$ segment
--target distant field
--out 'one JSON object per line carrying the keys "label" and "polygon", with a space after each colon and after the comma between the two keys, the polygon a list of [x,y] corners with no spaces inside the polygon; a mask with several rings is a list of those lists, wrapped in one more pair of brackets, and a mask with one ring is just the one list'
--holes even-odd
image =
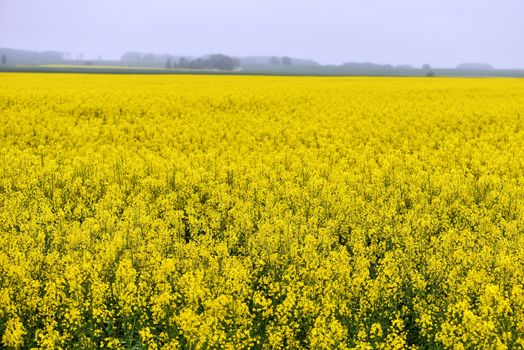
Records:
{"label": "distant field", "polygon": [[[298,66],[293,65],[287,66],[283,65],[263,66],[252,65],[243,67],[245,72],[249,72],[255,74],[296,75],[327,76],[425,76],[428,71],[420,69],[390,69],[392,70],[381,69],[377,70],[373,69],[357,69],[349,67],[339,66]],[[438,76],[447,76],[451,77],[460,76],[469,77],[474,76],[485,77],[524,77],[524,70],[500,70],[496,69],[491,71],[485,70],[468,70],[446,69],[437,69],[430,69]]]}
{"label": "distant field", "polygon": [[[282,65],[259,65],[243,66],[240,71],[227,71],[207,70],[185,69],[175,69],[121,66],[113,65],[32,65],[22,65],[18,66],[0,66],[0,72],[52,73],[86,73],[91,74],[95,73],[104,74],[191,74],[230,75],[264,75],[287,76],[393,76],[421,77],[426,76],[427,71],[420,69],[371,70],[360,69],[338,66],[306,66],[292,65],[288,66]],[[436,76],[447,77],[524,77],[524,70],[500,70],[484,71],[468,70],[446,69],[433,69],[431,70]]]}
{"label": "distant field", "polygon": [[222,71],[221,72],[209,70],[176,69],[172,69],[147,67],[109,66],[83,65],[21,65],[19,66],[0,66],[0,72],[27,73],[75,73],[98,74],[195,74],[234,74],[234,72]]}
{"label": "distant field", "polygon": [[300,349],[520,349],[524,344],[524,79],[285,77],[165,75],[25,74],[1,73],[0,82],[0,347],[62,349]]}
{"label": "distant field", "polygon": [[52,64],[48,64],[49,65],[26,66],[19,65],[15,67],[24,68],[42,68],[75,69],[104,69],[135,69],[148,70],[150,69],[161,70],[164,68],[159,68],[137,67],[124,66],[106,65],[108,66],[100,65],[64,65]]}

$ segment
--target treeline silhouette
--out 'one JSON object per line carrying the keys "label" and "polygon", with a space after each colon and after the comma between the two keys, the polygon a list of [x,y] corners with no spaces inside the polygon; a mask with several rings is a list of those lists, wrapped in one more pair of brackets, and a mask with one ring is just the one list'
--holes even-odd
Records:
{"label": "treeline silhouette", "polygon": [[384,70],[405,69],[412,69],[414,68],[410,65],[405,64],[403,65],[396,65],[396,66],[389,64],[379,64],[368,62],[347,62],[342,64],[343,67],[351,68],[356,69],[368,70],[372,69],[377,70]]}
{"label": "treeline silhouette", "polygon": [[130,51],[122,55],[121,62],[125,64],[146,66],[150,65],[155,66],[164,66],[165,68],[198,69],[227,70],[233,70],[240,66],[240,61],[236,58],[222,54],[214,54],[196,58],[179,56],[174,56],[165,54],[161,55],[153,54],[146,54]]}
{"label": "treeline silhouette", "polygon": [[339,65],[323,65],[308,59],[294,58],[286,56],[258,56],[234,57],[222,54],[215,54],[198,57],[193,57],[164,54],[143,53],[135,51],[129,51],[123,54],[120,59],[109,59],[103,60],[100,55],[95,59],[85,59],[83,53],[48,51],[44,52],[6,48],[0,48],[0,67],[7,69],[18,66],[34,66],[55,64],[130,67],[207,70],[222,70],[226,71],[241,70],[255,72],[270,72],[282,74],[292,73],[297,74],[329,74],[352,75],[419,75],[434,76],[444,69],[450,75],[463,74],[467,75],[488,73],[492,75],[497,70],[489,64],[483,63],[462,63],[453,68],[444,68],[434,69],[428,64],[423,64],[420,68],[405,64],[401,65],[381,64],[369,62],[346,62]]}
{"label": "treeline silhouette", "polygon": [[6,48],[0,48],[0,55],[3,66],[7,63],[12,64],[48,64],[52,63],[61,62],[64,58],[64,54],[60,52],[50,51],[39,52],[26,50],[22,50]]}
{"label": "treeline silhouette", "polygon": [[166,68],[196,69],[226,70],[233,70],[239,67],[240,63],[238,59],[226,55],[220,54],[215,54],[207,56],[193,59],[184,57],[180,57],[178,60],[169,58],[166,63]]}

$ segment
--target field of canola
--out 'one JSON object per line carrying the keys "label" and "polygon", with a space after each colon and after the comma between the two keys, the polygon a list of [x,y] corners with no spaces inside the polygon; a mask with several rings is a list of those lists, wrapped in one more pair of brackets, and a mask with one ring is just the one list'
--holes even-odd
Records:
{"label": "field of canola", "polygon": [[248,349],[403,349],[513,349],[524,348],[524,80],[510,79],[247,77],[203,76],[144,76],[0,74],[0,348],[84,349]]}

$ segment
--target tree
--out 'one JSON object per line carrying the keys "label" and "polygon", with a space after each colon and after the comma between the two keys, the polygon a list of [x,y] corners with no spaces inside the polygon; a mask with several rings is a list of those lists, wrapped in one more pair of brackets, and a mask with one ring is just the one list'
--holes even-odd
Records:
{"label": "tree", "polygon": [[121,58],[121,61],[128,62],[133,62],[133,63],[142,61],[142,56],[144,55],[140,54],[142,53],[131,51],[124,53]]}
{"label": "tree", "polygon": [[291,65],[292,63],[292,62],[291,58],[287,57],[282,57],[281,62],[284,65]]}
{"label": "tree", "polygon": [[206,68],[206,63],[204,59],[202,58],[195,58],[197,59],[190,60],[189,63],[188,68],[193,69],[201,69],[208,68],[207,66]]}
{"label": "tree", "polygon": [[171,58],[168,58],[166,63],[165,68],[170,69],[172,68],[172,62]]}
{"label": "tree", "polygon": [[431,66],[428,64],[424,64],[422,67],[423,70],[427,71],[431,70]]}
{"label": "tree", "polygon": [[178,64],[179,68],[188,68],[189,64],[189,60],[186,58],[185,57],[181,57],[179,60]]}
{"label": "tree", "polygon": [[274,56],[270,58],[270,64],[275,65],[281,64],[280,63],[280,59],[278,57]]}
{"label": "tree", "polygon": [[7,62],[7,58],[5,54],[3,54],[1,58],[1,61],[4,66]]}
{"label": "tree", "polygon": [[426,77],[434,77],[435,75],[435,73],[434,72],[430,70],[430,72],[429,70],[426,74]]}
{"label": "tree", "polygon": [[215,69],[222,70],[232,70],[239,65],[239,63],[237,59],[221,54],[215,54],[209,56],[205,65],[206,67],[205,68]]}

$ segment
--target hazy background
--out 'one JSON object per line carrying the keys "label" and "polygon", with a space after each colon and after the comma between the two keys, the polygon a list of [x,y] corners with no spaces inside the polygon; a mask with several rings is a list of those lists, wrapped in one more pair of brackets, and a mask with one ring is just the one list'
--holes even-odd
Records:
{"label": "hazy background", "polygon": [[421,65],[425,62],[437,67],[451,67],[462,62],[485,62],[500,68],[524,68],[524,0],[307,0],[148,0],[96,0],[84,1],[62,0],[0,0],[0,47],[37,50],[53,50],[84,54],[85,58],[119,59],[123,52],[131,50],[182,55],[202,55],[210,53],[222,53],[239,56],[260,55],[283,55],[314,59],[323,64],[337,64],[347,61],[369,61],[381,63]]}

